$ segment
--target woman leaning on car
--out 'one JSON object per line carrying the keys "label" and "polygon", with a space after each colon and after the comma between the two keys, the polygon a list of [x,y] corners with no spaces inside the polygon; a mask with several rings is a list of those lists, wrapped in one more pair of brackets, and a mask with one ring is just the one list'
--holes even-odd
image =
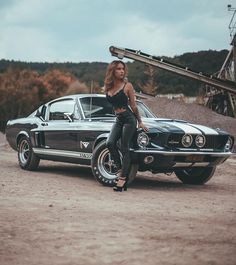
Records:
{"label": "woman leaning on car", "polygon": [[[136,130],[138,120],[138,126],[145,131],[149,131],[146,127],[142,122],[136,103],[135,98],[135,93],[132,84],[129,82],[127,82],[127,67],[125,63],[119,60],[115,60],[108,65],[105,78],[105,87],[106,97],[108,102],[112,104],[114,111],[116,115],[116,119],[114,124],[111,130],[106,143],[112,158],[114,162],[119,170],[118,176],[118,180],[116,184],[113,188],[114,191],[120,191],[127,190],[127,186],[128,178],[131,162],[130,154],[129,150],[130,142]],[[123,160],[122,166],[116,143],[121,137],[121,152],[123,157],[122,162]]]}

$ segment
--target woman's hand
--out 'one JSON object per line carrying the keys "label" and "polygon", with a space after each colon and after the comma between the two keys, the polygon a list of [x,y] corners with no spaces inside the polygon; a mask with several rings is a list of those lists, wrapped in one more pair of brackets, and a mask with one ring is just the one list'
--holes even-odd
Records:
{"label": "woman's hand", "polygon": [[138,128],[142,128],[145,132],[148,132],[148,128],[142,123],[144,122],[139,122],[138,124]]}

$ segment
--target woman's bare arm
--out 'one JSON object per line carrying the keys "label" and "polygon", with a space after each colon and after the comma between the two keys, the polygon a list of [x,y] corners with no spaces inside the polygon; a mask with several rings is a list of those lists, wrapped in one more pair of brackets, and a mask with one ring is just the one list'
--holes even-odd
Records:
{"label": "woman's bare arm", "polygon": [[140,127],[144,129],[144,131],[148,131],[148,130],[142,122],[141,117],[138,110],[136,102],[136,98],[135,94],[134,89],[131,83],[127,83],[125,90],[125,92],[126,92],[130,102],[130,106],[134,114],[135,115],[138,122],[139,126]]}

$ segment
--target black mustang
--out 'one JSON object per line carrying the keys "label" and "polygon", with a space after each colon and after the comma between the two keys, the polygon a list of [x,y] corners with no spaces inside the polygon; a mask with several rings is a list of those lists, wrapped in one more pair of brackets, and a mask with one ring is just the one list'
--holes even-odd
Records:
{"label": "black mustang", "polygon": [[[11,147],[18,151],[18,158],[20,167],[27,170],[36,170],[41,159],[76,163],[86,165],[91,165],[94,176],[102,185],[113,186],[117,176],[117,169],[110,157],[106,144],[106,139],[115,118],[111,105],[107,101],[104,95],[79,94],[59,98],[41,106],[34,112],[27,117],[8,121],[6,128],[6,137]],[[137,171],[150,171],[154,173],[174,173],[183,183],[192,184],[204,184],[213,176],[216,166],[224,162],[230,155],[234,142],[234,138],[224,131],[190,123],[185,121],[157,118],[141,101],[136,102],[145,125],[149,128],[149,132],[145,133],[137,128],[130,150],[132,158],[132,164],[129,177],[130,183],[135,178]]]}

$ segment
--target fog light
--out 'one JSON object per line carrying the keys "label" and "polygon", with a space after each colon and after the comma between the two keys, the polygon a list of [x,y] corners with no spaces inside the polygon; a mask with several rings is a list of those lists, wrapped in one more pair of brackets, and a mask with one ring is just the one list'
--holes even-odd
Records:
{"label": "fog light", "polygon": [[190,147],[192,143],[193,139],[191,135],[189,134],[185,134],[182,138],[182,140],[181,141],[183,146],[186,147]]}
{"label": "fog light", "polygon": [[154,157],[152,156],[146,156],[144,159],[144,163],[147,164],[149,164],[153,162],[154,161]]}

